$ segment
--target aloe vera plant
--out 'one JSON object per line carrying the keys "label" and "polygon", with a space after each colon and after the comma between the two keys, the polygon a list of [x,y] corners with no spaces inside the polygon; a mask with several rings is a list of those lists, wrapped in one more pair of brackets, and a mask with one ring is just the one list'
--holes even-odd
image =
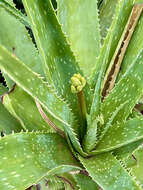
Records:
{"label": "aloe vera plant", "polygon": [[[143,118],[142,114],[143,76],[143,4],[142,0],[102,0],[89,1],[63,0],[57,0],[57,9],[55,10],[50,0],[22,0],[26,13],[26,15],[17,10],[12,0],[0,0],[0,69],[5,80],[7,86],[0,84],[0,130],[1,134],[0,145],[0,189],[5,190],[45,189],[74,190],[139,190],[143,189]],[[26,28],[33,32],[34,39],[32,40]]]}

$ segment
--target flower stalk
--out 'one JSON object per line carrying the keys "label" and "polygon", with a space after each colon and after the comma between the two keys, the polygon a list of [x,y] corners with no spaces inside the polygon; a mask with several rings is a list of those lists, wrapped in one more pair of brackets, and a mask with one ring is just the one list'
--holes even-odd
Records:
{"label": "flower stalk", "polygon": [[81,123],[82,129],[80,130],[81,138],[82,138],[85,133],[86,129],[86,103],[84,97],[83,89],[86,84],[86,81],[84,77],[83,77],[79,74],[74,74],[72,78],[71,79],[71,89],[72,93],[78,94],[77,95],[79,106],[80,113],[81,119]]}

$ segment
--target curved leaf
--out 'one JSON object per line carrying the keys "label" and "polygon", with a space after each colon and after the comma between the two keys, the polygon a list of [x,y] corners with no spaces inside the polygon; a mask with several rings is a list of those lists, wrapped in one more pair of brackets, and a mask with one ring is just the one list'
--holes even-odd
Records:
{"label": "curved leaf", "polygon": [[0,46],[0,68],[3,72],[7,74],[22,88],[29,94],[34,98],[38,100],[47,110],[47,111],[52,115],[58,120],[67,125],[72,118],[71,112],[66,103],[59,99],[51,87],[50,87],[39,77],[38,77],[37,73],[32,72],[32,70],[31,70],[21,62],[14,56],[9,53],[4,47]]}
{"label": "curved leaf", "polygon": [[81,162],[89,173],[89,174],[96,183],[104,190],[115,190],[119,189],[134,190],[141,190],[140,188],[133,179],[128,173],[122,166],[119,161],[115,159],[113,155],[109,153],[105,153],[103,154],[97,155],[88,159],[87,159],[80,157]]}
{"label": "curved leaf", "polygon": [[132,174],[140,185],[143,187],[143,171],[142,173],[143,169],[143,145],[140,145],[133,153],[134,156],[136,160],[136,164],[135,165],[131,167],[131,172]]}
{"label": "curved leaf", "polygon": [[103,132],[100,138],[100,140],[101,140],[110,126],[113,125],[124,122],[127,118],[137,102],[143,93],[143,82],[142,84],[143,77],[142,73],[143,67],[143,61],[142,63],[143,55],[143,50],[141,50],[137,58],[136,59],[130,66],[122,78],[113,89],[109,95],[108,96],[104,101],[101,107],[101,110],[104,117],[104,123],[105,123],[102,127]]}
{"label": "curved leaf", "polygon": [[96,147],[96,151],[95,149],[92,153],[93,154],[104,152],[107,152],[111,150],[113,150],[137,141],[141,139],[143,140],[143,117],[139,118],[130,120],[124,123],[117,124],[110,127],[107,132],[104,136],[104,137]]}
{"label": "curved leaf", "polygon": [[[105,69],[104,71],[106,71],[113,56],[119,41],[123,32],[129,17],[134,3],[133,4],[133,0],[125,0],[127,1],[121,0],[123,1],[118,1],[118,5],[116,7],[116,11],[111,25],[104,41],[104,43],[100,52],[100,54],[97,60],[95,67],[94,67],[90,81],[92,88],[94,88],[98,78],[98,76],[101,66],[103,67],[103,64]],[[109,40],[110,38],[110,42]]]}
{"label": "curved leaf", "polygon": [[110,49],[111,47],[111,43],[113,39],[114,30],[115,30],[117,23],[120,11],[120,3],[119,3],[116,9],[116,14],[114,20],[111,25],[110,30],[107,36],[101,49],[100,54],[98,58],[94,70],[93,68],[93,73],[91,77],[91,86],[94,90],[94,94],[91,106],[90,113],[88,121],[87,132],[86,136],[85,134],[84,145],[86,150],[89,151],[93,148],[94,148],[96,143],[97,143],[97,132],[98,134],[97,127],[97,121],[96,119],[101,116],[100,115],[101,99],[101,92],[103,80],[105,72],[107,66],[107,62],[109,54]]}
{"label": "curved leaf", "polygon": [[117,158],[127,167],[125,168],[131,168],[131,167],[136,165],[137,163],[137,161],[133,153],[143,142],[142,138],[141,140],[138,141],[127,145],[120,148],[114,150],[113,153],[116,157]]}
{"label": "curved leaf", "polygon": [[15,8],[13,1],[13,0],[11,2],[6,0],[0,0],[0,6],[2,7],[13,16],[14,16],[22,23],[27,27],[30,27],[30,24],[27,18],[24,14],[20,13],[22,12],[20,11],[19,10]]}
{"label": "curved leaf", "polygon": [[17,132],[19,132],[23,129],[19,122],[8,112],[2,104],[0,101],[0,131],[5,133],[8,134],[12,133],[12,131]]}
{"label": "curved leaf", "polygon": [[85,75],[89,77],[93,68],[94,64],[95,66],[96,59],[100,51],[100,39],[99,24],[98,13],[97,4],[97,0],[92,1],[84,0],[70,0],[70,4],[67,0],[59,0],[57,1],[58,7],[57,12],[59,20],[62,25],[63,30],[67,36],[67,38],[71,44],[71,47],[73,51],[74,51],[79,62],[79,64]]}
{"label": "curved leaf", "polygon": [[46,83],[40,78],[38,77],[37,73],[32,72],[28,67],[21,62],[14,56],[9,53],[4,47],[0,46],[0,68],[3,72],[7,74],[25,91],[35,99],[39,101],[41,104],[52,117],[59,122],[59,125],[61,125],[65,132],[67,136],[69,136],[76,149],[79,153],[84,154],[75,133],[75,130],[78,126],[74,117],[70,109],[66,103],[58,97],[55,91],[53,91],[53,88]]}
{"label": "curved leaf", "polygon": [[32,97],[20,88],[17,86],[15,86],[11,92],[3,96],[3,104],[12,115],[19,120],[24,129],[28,130],[29,132],[32,131],[43,131],[48,132],[53,131],[48,124],[44,121],[37,108],[35,102]]}
{"label": "curved leaf", "polygon": [[[1,179],[0,184],[0,188],[4,190],[14,190],[12,189],[19,190],[23,190],[36,183],[46,175],[58,174],[73,170],[77,170],[80,169],[78,164],[76,160],[75,160],[70,152],[66,143],[61,137],[56,134],[29,133],[18,133],[20,134],[11,135],[1,138],[0,143],[0,149],[1,153],[0,158],[1,162],[0,163],[0,177]],[[9,165],[6,163],[10,163]]]}
{"label": "curved leaf", "polygon": [[[134,4],[134,0],[125,0],[127,1],[121,0],[122,1],[117,1],[119,2],[121,6],[119,16],[117,22],[116,27],[113,33],[113,38],[109,54],[107,66],[108,64],[108,67],[111,62],[111,60],[115,52],[118,45],[118,44],[123,32],[124,32],[124,28],[125,28],[129,17],[132,10]],[[114,18],[113,21],[114,23]]]}
{"label": "curved leaf", "polygon": [[99,188],[97,184],[92,180],[92,178],[86,175],[80,174],[76,174],[74,177],[77,183],[77,184],[80,188],[80,190],[87,190],[87,188],[91,190],[99,190]]}
{"label": "curved leaf", "polygon": [[[80,72],[74,56],[70,49],[70,47],[66,40],[65,36],[62,32],[60,24],[59,24],[51,4],[51,0],[42,0],[38,1],[32,0],[23,0],[24,5],[30,20],[32,24],[33,31],[37,45],[41,54],[43,61],[45,73],[49,84],[54,84],[59,94],[63,96],[63,98],[67,99],[73,110],[77,110],[78,109],[74,109],[78,107],[77,100],[75,96],[71,93],[70,82],[71,77],[76,73]],[[40,17],[38,16],[41,15]]]}
{"label": "curved leaf", "polygon": [[[66,190],[79,190],[78,186],[77,185],[76,181],[74,177],[75,176],[74,172],[69,172],[71,173],[65,173],[60,175],[59,177],[61,177],[66,179],[68,184],[68,188],[66,189],[66,186],[65,188]],[[66,184],[66,181],[65,182]]]}
{"label": "curved leaf", "polygon": [[[0,31],[0,44],[7,48],[9,52],[13,53],[15,55],[21,60],[29,67],[34,71],[44,76],[42,65],[39,55],[28,33],[28,32],[23,24],[13,16],[9,13],[3,8],[0,7],[0,26],[1,24]],[[12,86],[13,88],[13,82],[6,76],[5,76],[7,84],[11,90]]]}
{"label": "curved leaf", "polygon": [[[143,14],[141,14],[141,16],[137,25],[135,29],[132,37],[129,44],[121,66],[121,69],[118,77],[118,81],[119,81],[128,69],[131,63],[135,60],[139,53],[142,48],[143,50],[143,37],[142,33],[143,29]],[[140,6],[142,6],[141,4]],[[143,4],[143,1],[142,2]]]}
{"label": "curved leaf", "polygon": [[[32,25],[33,32],[42,58],[45,73],[48,83],[54,85],[57,90],[59,95],[67,101],[80,124],[80,111],[77,96],[71,92],[71,86],[70,81],[72,76],[76,73],[81,73],[81,72],[72,51],[71,52],[70,46],[67,42],[65,35],[62,32],[61,27],[59,23],[53,8],[50,0],[23,0],[24,5]],[[89,88],[87,88],[88,98],[90,92]]]}
{"label": "curved leaf", "polygon": [[118,4],[118,0],[114,1],[116,0],[103,0],[102,5],[101,3],[101,8],[99,16],[100,23],[101,33],[102,42],[104,42],[104,38],[105,38],[108,32],[109,27],[110,29],[110,25],[111,25],[114,18],[114,16],[117,4]]}

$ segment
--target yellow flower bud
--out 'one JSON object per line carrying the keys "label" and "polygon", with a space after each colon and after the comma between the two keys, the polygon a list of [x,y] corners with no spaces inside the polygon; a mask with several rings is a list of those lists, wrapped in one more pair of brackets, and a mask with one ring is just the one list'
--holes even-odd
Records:
{"label": "yellow flower bud", "polygon": [[71,78],[71,89],[72,93],[77,93],[81,91],[82,91],[83,87],[86,85],[86,81],[84,77],[83,77],[79,74],[74,74]]}
{"label": "yellow flower bud", "polygon": [[71,92],[73,93],[77,93],[76,89],[72,84],[71,86]]}

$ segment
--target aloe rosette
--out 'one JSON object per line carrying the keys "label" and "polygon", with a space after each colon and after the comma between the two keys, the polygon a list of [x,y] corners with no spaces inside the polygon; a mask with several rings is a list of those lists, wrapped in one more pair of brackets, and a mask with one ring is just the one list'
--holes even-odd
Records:
{"label": "aloe rosette", "polygon": [[[78,1],[57,0],[57,9],[55,10],[50,0],[23,0],[26,15],[17,10],[12,0],[0,0],[0,69],[5,80],[7,86],[0,85],[0,129],[1,133],[0,146],[0,189],[5,190],[45,189],[74,190],[122,190],[143,190],[143,175],[142,171],[143,165],[143,117],[141,113],[142,109],[143,82],[143,12],[142,0],[124,0],[116,1],[112,0]],[[27,29],[33,33],[32,40]]]}

